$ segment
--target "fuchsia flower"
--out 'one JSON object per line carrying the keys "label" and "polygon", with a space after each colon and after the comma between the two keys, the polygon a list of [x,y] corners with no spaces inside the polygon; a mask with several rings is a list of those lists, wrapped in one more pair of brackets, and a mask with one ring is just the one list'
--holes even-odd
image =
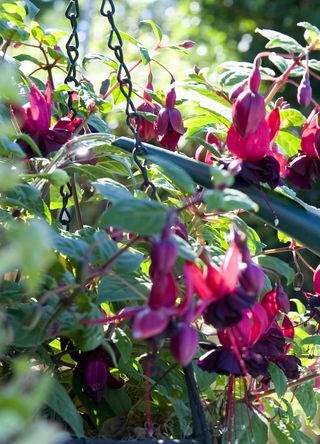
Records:
{"label": "fuchsia flower", "polygon": [[319,180],[320,176],[320,161],[319,157],[320,143],[320,127],[318,122],[319,118],[319,113],[315,110],[313,110],[306,122],[302,130],[301,143],[301,150],[303,151],[289,160],[285,174],[287,179],[299,188],[306,189],[310,189],[313,182]]}
{"label": "fuchsia flower", "polygon": [[[15,106],[11,106],[13,114],[19,125],[22,132],[30,135],[39,147],[44,157],[50,153],[59,149],[65,143],[70,140],[75,129],[81,124],[83,120],[79,118],[72,119],[70,115],[61,119],[51,128],[51,116],[52,110],[51,87],[48,81],[44,95],[40,91],[37,86],[33,84],[30,91],[30,102],[22,107]],[[35,154],[32,150],[25,142],[21,142],[22,147],[28,157],[34,157]]]}
{"label": "fuchsia flower", "polygon": [[172,88],[168,93],[166,97],[165,107],[160,110],[159,114],[155,123],[155,127],[157,135],[158,140],[161,146],[175,152],[180,137],[184,134],[185,130],[183,124],[182,117],[180,111],[175,108],[176,98],[175,88]]}
{"label": "fuchsia flower", "polygon": [[[194,264],[189,262],[186,267],[190,276],[193,288],[202,300],[201,308],[206,322],[211,324],[217,328],[224,328],[237,323],[242,319],[243,311],[248,309],[255,304],[258,293],[263,285],[264,279],[263,274],[259,266],[252,263],[245,246],[241,252],[236,243],[232,243],[229,247],[219,267],[212,263],[207,263],[205,270],[203,271]],[[245,285],[245,289],[240,282],[241,278]]]}
{"label": "fuchsia flower", "polygon": [[[74,374],[79,376],[84,388],[93,399],[95,402],[99,403],[103,397],[105,389],[108,386],[114,389],[121,388],[125,382],[121,379],[116,379],[110,372],[110,368],[114,367],[111,357],[102,346],[101,346],[91,351],[79,353],[80,352],[72,352],[72,358],[78,363],[74,370]],[[119,358],[119,351],[111,344],[114,351]]]}
{"label": "fuchsia flower", "polygon": [[[160,106],[157,104],[153,104],[151,96],[147,93],[146,89],[147,90],[153,91],[153,86],[151,82],[148,82],[146,86],[143,94],[144,102],[137,107],[137,111],[155,114],[160,110]],[[139,134],[140,137],[143,141],[148,142],[156,137],[156,132],[154,123],[149,121],[145,118],[140,115]]]}

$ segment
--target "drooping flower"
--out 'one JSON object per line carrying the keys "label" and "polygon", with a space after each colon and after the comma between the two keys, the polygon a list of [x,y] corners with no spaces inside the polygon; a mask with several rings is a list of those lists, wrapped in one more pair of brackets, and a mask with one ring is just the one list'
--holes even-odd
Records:
{"label": "drooping flower", "polygon": [[253,306],[256,301],[257,294],[247,291],[239,285],[239,281],[241,252],[236,244],[232,243],[229,247],[219,267],[212,263],[207,264],[204,272],[193,263],[188,263],[186,266],[190,275],[193,288],[202,300],[203,312],[204,318],[206,322],[211,324],[217,328],[224,328],[237,323],[242,319],[243,311],[248,309]]}
{"label": "drooping flower", "polygon": [[[121,388],[125,382],[121,379],[116,379],[110,371],[113,366],[113,363],[111,357],[103,347],[99,346],[97,349],[87,352],[73,352],[72,355],[73,359],[77,362],[77,366],[75,367],[74,374],[79,376],[85,391],[92,397],[95,402],[99,403],[103,397],[105,389],[108,386],[114,389]],[[117,356],[119,354],[118,350],[111,344]]]}
{"label": "drooping flower", "polygon": [[306,122],[302,130],[301,141],[301,152],[289,160],[285,174],[287,179],[299,188],[306,189],[311,188],[312,184],[320,178],[320,161],[319,157],[320,147],[320,127],[318,122],[319,118],[319,113],[315,110],[313,110]]}
{"label": "drooping flower", "polygon": [[166,148],[172,151],[175,151],[180,137],[184,134],[185,130],[183,126],[182,116],[179,110],[175,108],[176,98],[175,88],[172,88],[168,93],[166,97],[165,107],[161,109],[156,120],[155,125],[157,136],[158,141],[162,147]]}
{"label": "drooping flower", "polygon": [[[154,114],[158,113],[160,109],[159,105],[152,102],[152,97],[148,94],[147,90],[153,91],[153,86],[151,82],[148,82],[145,88],[143,95],[144,101],[137,107],[137,111]],[[154,122],[151,122],[144,117],[140,115],[140,122],[138,131],[140,137],[143,141],[148,142],[156,137],[156,132]]]}
{"label": "drooping flower", "polygon": [[[73,133],[77,127],[81,124],[83,120],[79,118],[72,118],[71,114],[61,119],[51,128],[51,112],[52,107],[51,88],[49,81],[46,86],[46,90],[44,94],[41,93],[37,86],[33,84],[30,91],[30,102],[23,106],[11,106],[12,113],[22,132],[30,135],[39,147],[44,157],[52,152],[57,150],[71,138]],[[28,157],[34,157],[35,154],[25,141],[19,143]]]}

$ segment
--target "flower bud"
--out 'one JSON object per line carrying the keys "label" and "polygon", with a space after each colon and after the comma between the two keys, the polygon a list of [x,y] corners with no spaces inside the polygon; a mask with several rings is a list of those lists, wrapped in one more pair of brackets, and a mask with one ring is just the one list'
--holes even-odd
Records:
{"label": "flower bud", "polygon": [[262,95],[249,91],[247,91],[240,94],[233,106],[232,113],[233,124],[240,135],[243,137],[255,132],[265,117],[266,111],[264,99]]}
{"label": "flower bud", "polygon": [[189,326],[184,323],[179,323],[176,327],[174,332],[171,338],[171,342],[170,346],[172,354],[178,363],[182,366],[187,366],[192,360],[196,352],[198,345],[198,333],[194,328]]}
{"label": "flower bud", "polygon": [[157,335],[163,332],[167,327],[170,321],[170,317],[162,310],[153,310],[147,307],[139,312],[135,317],[133,322],[132,331],[133,337],[136,339],[147,339]]}
{"label": "flower bud", "polygon": [[195,42],[191,40],[186,40],[182,42],[177,46],[182,47],[186,49],[192,48],[195,44]]}
{"label": "flower bud", "polygon": [[304,277],[303,273],[299,272],[298,271],[295,275],[293,283],[293,287],[294,291],[301,291],[302,288],[304,283]]}
{"label": "flower bud", "polygon": [[297,91],[297,100],[300,105],[304,107],[306,107],[311,103],[312,97],[312,90],[309,78],[309,72],[305,71]]}
{"label": "flower bud", "polygon": [[320,266],[319,264],[315,271],[313,278],[313,287],[314,291],[316,294],[320,294]]}
{"label": "flower bud", "polygon": [[276,302],[279,309],[281,311],[285,313],[288,313],[290,310],[290,304],[288,296],[281,285],[282,284],[277,284],[276,287]]}
{"label": "flower bud", "polygon": [[230,90],[229,94],[229,98],[230,100],[234,100],[238,98],[239,95],[243,92],[244,92],[245,87],[243,83],[239,83],[241,84],[237,84]]}
{"label": "flower bud", "polygon": [[260,266],[251,261],[248,263],[242,263],[240,266],[240,273],[239,280],[240,284],[246,291],[255,295],[259,295],[263,288],[265,281],[265,277],[263,272]]}
{"label": "flower bud", "polygon": [[260,70],[258,66],[256,66],[252,71],[249,77],[248,84],[249,84],[249,88],[252,93],[257,93],[259,89],[261,81],[261,77]]}
{"label": "flower bud", "polygon": [[150,256],[151,258],[153,271],[161,273],[168,273],[172,269],[175,264],[177,256],[177,248],[176,244],[172,241],[168,240],[162,240],[153,242],[151,251]]}

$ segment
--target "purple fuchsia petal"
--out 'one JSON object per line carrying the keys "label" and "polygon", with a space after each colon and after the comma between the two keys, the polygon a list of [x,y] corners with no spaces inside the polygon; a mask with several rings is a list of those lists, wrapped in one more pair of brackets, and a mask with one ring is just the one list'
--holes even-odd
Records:
{"label": "purple fuchsia petal", "polygon": [[187,366],[192,360],[197,350],[198,346],[198,340],[199,340],[197,331],[192,327],[184,323],[180,323],[175,327],[175,331],[171,337],[171,352],[174,357],[179,364],[183,366]]}
{"label": "purple fuchsia petal", "polygon": [[85,379],[86,383],[92,394],[96,402],[100,402],[103,396],[104,389],[107,381],[108,367],[102,360],[97,360],[93,359],[88,362],[85,372]]}
{"label": "purple fuchsia petal", "polygon": [[199,358],[198,362],[198,366],[204,371],[211,373],[216,373],[226,375],[231,375],[242,376],[244,375],[237,358],[235,354],[230,350],[225,349],[221,347],[219,347],[216,349],[208,352]]}
{"label": "purple fuchsia petal", "polygon": [[171,126],[173,129],[173,130],[182,135],[184,134],[185,130],[183,126],[183,122],[182,117],[180,111],[174,108],[168,110],[169,112],[169,117],[171,125]]}
{"label": "purple fuchsia petal", "polygon": [[157,135],[159,139],[164,138],[167,133],[170,120],[169,115],[169,110],[166,108],[162,108],[159,113],[156,120],[155,125]]}
{"label": "purple fuchsia petal", "polygon": [[255,133],[265,117],[266,113],[264,98],[262,95],[248,91],[247,91],[240,94],[236,100],[233,106],[232,110],[232,114],[233,124],[240,136],[245,137],[250,134]]}
{"label": "purple fuchsia petal", "polygon": [[133,337],[137,339],[147,339],[158,335],[164,332],[168,326],[170,321],[170,317],[166,310],[159,309],[156,311],[146,307],[139,312],[134,318],[132,329]]}

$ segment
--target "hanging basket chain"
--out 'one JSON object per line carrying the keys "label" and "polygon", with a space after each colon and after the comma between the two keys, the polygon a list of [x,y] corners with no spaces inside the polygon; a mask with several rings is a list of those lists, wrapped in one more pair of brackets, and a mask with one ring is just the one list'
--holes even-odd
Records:
{"label": "hanging basket chain", "polygon": [[[138,158],[139,154],[144,153],[144,149],[139,136],[140,117],[131,98],[133,89],[130,72],[124,60],[123,47],[123,43],[120,32],[117,28],[114,20],[115,8],[113,0],[102,0],[100,11],[101,15],[108,19],[111,29],[108,41],[108,47],[114,52],[115,56],[119,63],[117,74],[117,79],[121,93],[123,94],[126,99],[126,107],[125,111],[126,115],[126,124],[134,136],[135,144],[132,154],[134,161],[141,173],[143,178],[143,182],[140,188],[146,190],[149,186],[151,189],[151,198],[155,198],[156,192],[156,186],[149,180],[147,168],[146,169],[147,161],[145,161],[143,165]],[[107,2],[110,5],[108,10]]]}
{"label": "hanging basket chain", "polygon": [[[79,57],[79,39],[77,31],[78,24],[77,20],[79,17],[79,5],[78,0],[70,0],[65,13],[66,18],[70,21],[72,31],[68,40],[66,44],[66,50],[68,58],[68,68],[67,75],[65,79],[65,83],[70,86],[71,83],[76,87],[79,83],[76,77],[76,69],[77,61]],[[72,105],[72,91],[69,92],[68,106],[73,115],[76,113]]]}
{"label": "hanging basket chain", "polygon": [[66,183],[67,191],[65,190],[65,186],[61,186],[60,189],[60,194],[62,198],[62,208],[59,215],[59,222],[65,227],[66,231],[69,231],[70,227],[71,219],[72,221],[71,215],[67,207],[68,205],[69,200],[72,196],[72,189],[70,183]]}

